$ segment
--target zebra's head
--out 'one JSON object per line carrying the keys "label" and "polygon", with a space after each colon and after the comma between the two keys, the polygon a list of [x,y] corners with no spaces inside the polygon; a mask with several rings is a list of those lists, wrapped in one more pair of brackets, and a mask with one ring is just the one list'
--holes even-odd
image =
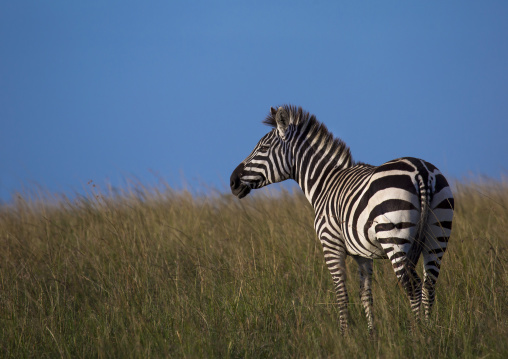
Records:
{"label": "zebra's head", "polygon": [[251,190],[263,187],[269,184],[283,181],[290,178],[291,170],[291,152],[289,149],[289,139],[291,131],[290,120],[290,116],[284,108],[280,107],[277,109],[271,108],[271,116],[275,118],[276,127],[261,139],[251,153],[245,160],[241,162],[233,172],[230,179],[230,185],[232,193],[239,198],[245,197]]}

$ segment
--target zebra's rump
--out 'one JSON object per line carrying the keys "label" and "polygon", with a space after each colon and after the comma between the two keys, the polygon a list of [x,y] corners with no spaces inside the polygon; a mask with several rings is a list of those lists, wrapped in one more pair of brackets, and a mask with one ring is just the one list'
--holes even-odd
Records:
{"label": "zebra's rump", "polygon": [[[437,168],[429,163],[419,159],[406,157],[394,160],[377,167],[371,167],[370,173],[364,172],[363,182],[356,179],[356,183],[362,183],[346,197],[351,201],[343,201],[341,217],[345,219],[342,226],[348,253],[371,258],[383,258],[390,257],[390,253],[408,253],[413,244],[428,225],[427,220],[427,209],[431,204],[435,194],[442,199],[454,202],[446,182],[442,184],[442,175]],[[453,204],[444,209],[453,213]],[[355,172],[355,166],[348,171],[353,176]],[[365,170],[361,165],[357,171]]]}

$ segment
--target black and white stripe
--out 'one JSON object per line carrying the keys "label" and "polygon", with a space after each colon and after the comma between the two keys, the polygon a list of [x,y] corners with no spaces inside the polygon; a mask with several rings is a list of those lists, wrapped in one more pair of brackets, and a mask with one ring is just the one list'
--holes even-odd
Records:
{"label": "black and white stripe", "polygon": [[[315,211],[315,229],[323,247],[324,257],[333,279],[340,311],[341,328],[346,330],[348,297],[345,282],[346,278],[345,263],[346,255],[351,255],[359,265],[360,279],[360,295],[367,317],[369,330],[373,329],[371,282],[373,259],[389,258],[400,283],[407,293],[413,313],[419,318],[422,302],[425,316],[429,317],[435,294],[435,285],[439,275],[441,260],[446,250],[451,230],[454,203],[451,190],[445,178],[435,166],[423,160],[409,157],[392,160],[379,166],[353,162],[349,149],[341,140],[333,137],[326,127],[300,108],[286,105],[272,110],[264,122],[274,128],[260,140],[252,152],[233,172],[231,179],[231,191],[241,199],[251,190],[288,179],[293,179],[299,184]],[[419,256],[423,254],[424,277],[422,282],[415,270]]]}

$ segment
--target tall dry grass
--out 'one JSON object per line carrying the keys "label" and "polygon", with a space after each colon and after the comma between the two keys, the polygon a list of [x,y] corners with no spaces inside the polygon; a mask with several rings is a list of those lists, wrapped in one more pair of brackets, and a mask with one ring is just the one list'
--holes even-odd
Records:
{"label": "tall dry grass", "polygon": [[508,184],[493,182],[484,184],[460,183],[456,185],[456,213],[451,241],[443,262],[432,322],[411,332],[409,306],[387,261],[376,261],[373,293],[377,335],[370,339],[358,295],[357,264],[348,260],[351,324],[349,335],[341,337],[332,283],[313,229],[313,211],[302,194],[283,192],[269,195],[255,192],[241,201],[227,194],[196,196],[184,191],[137,187],[125,192],[104,192],[94,188],[88,195],[74,199],[47,195],[37,199],[32,196],[18,196],[0,209],[0,350],[7,357],[190,357],[260,357],[275,358],[298,357],[429,357],[508,357]]}

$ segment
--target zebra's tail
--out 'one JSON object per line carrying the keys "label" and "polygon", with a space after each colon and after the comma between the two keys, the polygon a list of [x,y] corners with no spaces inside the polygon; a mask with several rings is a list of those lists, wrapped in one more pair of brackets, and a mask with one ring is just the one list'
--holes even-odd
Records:
{"label": "zebra's tail", "polygon": [[407,258],[410,264],[414,267],[417,263],[424,246],[425,242],[425,236],[424,232],[427,222],[429,211],[430,198],[430,194],[427,183],[419,173],[417,177],[419,185],[420,202],[421,206],[420,213],[420,217],[414,242],[412,244],[407,254]]}

